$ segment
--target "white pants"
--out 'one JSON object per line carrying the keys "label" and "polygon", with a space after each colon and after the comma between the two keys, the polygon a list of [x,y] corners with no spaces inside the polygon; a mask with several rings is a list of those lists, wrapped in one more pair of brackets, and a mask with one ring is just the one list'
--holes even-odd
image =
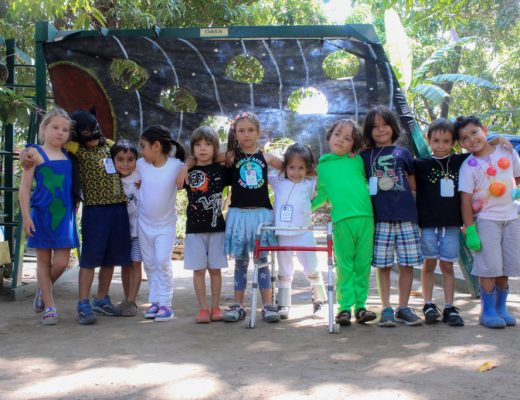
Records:
{"label": "white pants", "polygon": [[159,227],[147,226],[144,224],[138,224],[138,234],[144,267],[148,278],[149,294],[149,302],[153,303],[157,303],[161,306],[171,307],[173,294],[173,276],[171,256],[174,243],[176,230],[175,226],[171,227]]}
{"label": "white pants", "polygon": [[[303,267],[304,272],[312,287],[316,284],[322,283],[322,277],[318,267],[316,252],[312,251],[277,251],[278,269],[278,288],[291,288],[294,271],[294,255]],[[296,235],[277,235],[278,246],[297,246],[316,247],[315,239],[312,231]]]}

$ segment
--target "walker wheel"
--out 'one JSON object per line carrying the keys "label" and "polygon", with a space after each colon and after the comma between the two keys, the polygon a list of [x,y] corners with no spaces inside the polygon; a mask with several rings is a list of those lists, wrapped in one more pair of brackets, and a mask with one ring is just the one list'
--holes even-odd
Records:
{"label": "walker wheel", "polygon": [[248,329],[252,329],[256,327],[255,326],[252,322],[250,318],[247,318],[246,321],[246,326],[244,326]]}

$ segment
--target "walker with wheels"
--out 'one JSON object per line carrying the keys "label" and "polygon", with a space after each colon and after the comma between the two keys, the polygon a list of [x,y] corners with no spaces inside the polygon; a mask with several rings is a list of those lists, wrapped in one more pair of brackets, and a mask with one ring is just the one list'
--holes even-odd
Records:
{"label": "walker with wheels", "polygon": [[[334,269],[332,239],[332,223],[330,222],[325,226],[321,225],[297,227],[278,227],[262,223],[258,226],[255,239],[254,262],[254,268],[252,281],[251,312],[250,317],[246,319],[246,328],[255,328],[256,324],[256,316],[258,280],[258,269],[270,265],[271,269],[272,303],[274,306],[276,297],[275,293],[276,269],[274,252],[279,251],[304,251],[327,252],[328,259],[327,278],[327,294],[328,316],[328,332],[336,334],[340,332],[340,325],[334,322]],[[267,230],[278,231],[282,230],[299,231],[323,231],[327,233],[327,237],[326,246],[315,246],[311,247],[303,246],[260,246],[260,240],[262,232]],[[266,262],[260,262],[260,253],[265,251],[271,252],[271,260]]]}

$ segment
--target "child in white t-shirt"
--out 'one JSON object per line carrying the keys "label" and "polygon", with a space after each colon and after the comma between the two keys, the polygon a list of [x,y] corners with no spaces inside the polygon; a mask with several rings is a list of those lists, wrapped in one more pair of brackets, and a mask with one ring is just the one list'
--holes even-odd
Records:
{"label": "child in white t-shirt", "polygon": [[[275,194],[275,227],[307,227],[312,225],[311,218],[311,201],[315,192],[316,178],[307,176],[309,172],[313,172],[315,167],[314,158],[310,149],[303,145],[296,143],[288,147],[284,155],[283,168],[281,172],[269,178],[269,182]],[[326,300],[326,294],[321,273],[318,268],[318,263],[316,253],[311,251],[278,251],[277,256],[279,266],[278,279],[278,311],[282,319],[288,319],[291,302],[291,287],[294,271],[294,255],[302,265],[307,278],[311,283],[313,298],[313,312],[319,311]],[[300,246],[313,247],[317,245],[312,231],[306,231],[276,230],[279,246]]]}
{"label": "child in white t-shirt", "polygon": [[136,144],[126,139],[120,139],[111,147],[110,152],[116,169],[121,178],[124,191],[127,197],[127,207],[129,219],[131,242],[131,265],[122,267],[121,272],[124,295],[124,300],[117,306],[118,314],[125,316],[136,316],[138,311],[136,300],[139,291],[142,278],[142,259],[137,232],[137,223],[140,176],[136,169],[136,164],[138,157],[138,148]]}

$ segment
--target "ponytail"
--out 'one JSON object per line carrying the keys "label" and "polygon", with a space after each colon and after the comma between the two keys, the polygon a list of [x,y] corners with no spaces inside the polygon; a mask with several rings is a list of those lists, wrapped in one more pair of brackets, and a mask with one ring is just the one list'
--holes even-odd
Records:
{"label": "ponytail", "polygon": [[179,159],[180,161],[184,162],[186,153],[184,147],[177,141],[173,139],[171,139],[171,141],[172,145],[176,148],[175,153],[175,157]]}
{"label": "ponytail", "polygon": [[171,138],[170,132],[165,126],[161,125],[152,125],[145,130],[141,135],[141,139],[145,140],[151,144],[155,143],[157,140],[160,144],[162,149],[162,153],[168,155],[172,151],[172,147],[176,147],[175,157],[182,161],[186,160],[185,159],[185,150],[183,146],[177,141]]}

